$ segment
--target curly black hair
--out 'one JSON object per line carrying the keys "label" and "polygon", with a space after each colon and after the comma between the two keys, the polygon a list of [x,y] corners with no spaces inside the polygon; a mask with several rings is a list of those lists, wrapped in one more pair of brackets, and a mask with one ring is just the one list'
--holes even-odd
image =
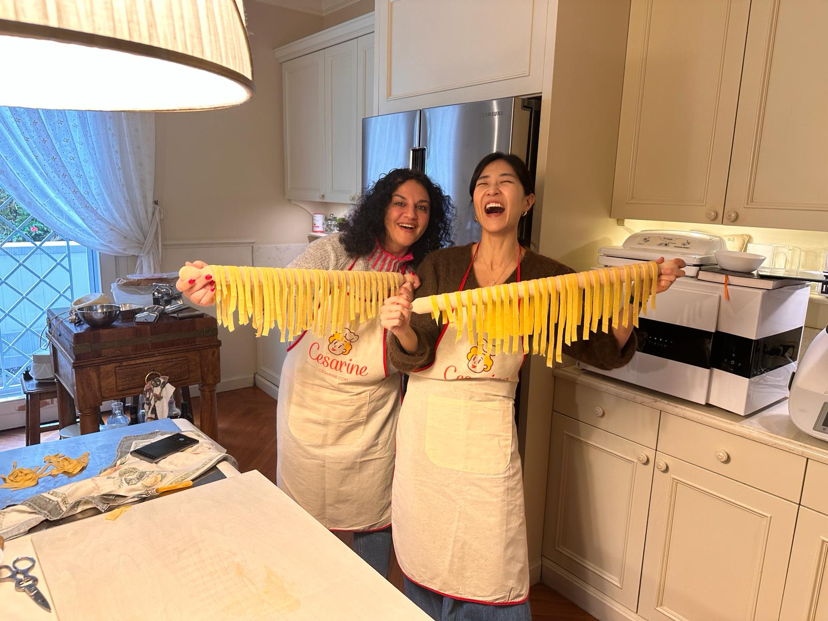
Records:
{"label": "curly black hair", "polygon": [[424,173],[406,168],[393,169],[378,179],[368,192],[362,195],[357,205],[349,213],[345,222],[341,227],[341,243],[351,257],[359,257],[368,255],[374,250],[377,240],[382,244],[385,240],[385,213],[397,188],[406,181],[414,180],[421,184],[428,194],[430,203],[429,221],[423,234],[410,248],[413,258],[412,262],[416,267],[430,251],[451,245],[450,233],[454,210],[451,198]]}

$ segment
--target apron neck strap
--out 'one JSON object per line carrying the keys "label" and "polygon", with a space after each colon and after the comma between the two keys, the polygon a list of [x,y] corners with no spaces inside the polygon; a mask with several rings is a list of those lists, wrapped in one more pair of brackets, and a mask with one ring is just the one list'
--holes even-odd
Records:
{"label": "apron neck strap", "polygon": [[[464,288],[472,268],[478,252],[480,244],[480,242],[477,242],[470,262],[465,272],[458,289],[460,291],[464,290]],[[518,244],[517,257],[517,261],[516,276],[517,282],[521,282],[521,248]]]}

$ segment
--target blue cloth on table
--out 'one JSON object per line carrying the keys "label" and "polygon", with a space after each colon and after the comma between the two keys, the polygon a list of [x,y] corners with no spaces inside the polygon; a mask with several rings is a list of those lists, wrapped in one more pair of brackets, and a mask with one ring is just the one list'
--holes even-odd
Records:
{"label": "blue cloth on table", "polygon": [[89,461],[87,467],[77,475],[71,476],[64,474],[42,477],[37,485],[21,489],[0,488],[0,509],[23,502],[32,496],[64,485],[70,482],[81,480],[95,476],[114,462],[118,446],[122,438],[129,436],[142,435],[156,431],[167,432],[176,432],[181,430],[172,419],[161,419],[154,421],[72,437],[58,441],[53,441],[4,451],[0,451],[0,474],[7,475],[11,472],[13,462],[19,467],[38,469],[46,463],[42,460],[45,456],[59,453],[71,458],[78,458],[85,452],[89,451]]}

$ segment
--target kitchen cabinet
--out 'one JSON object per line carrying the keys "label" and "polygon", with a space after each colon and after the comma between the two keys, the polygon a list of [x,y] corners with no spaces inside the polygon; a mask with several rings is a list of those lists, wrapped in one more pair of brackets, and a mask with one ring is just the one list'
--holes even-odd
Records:
{"label": "kitchen cabinet", "polygon": [[[654,398],[651,393],[577,370],[556,370],[542,556],[542,580],[600,619],[818,619],[828,614],[827,570],[828,564],[828,447],[797,432],[787,416],[774,412],[742,418],[710,406],[698,406],[672,397]],[[716,413],[713,426],[701,412]]]}
{"label": "kitchen cabinet", "polygon": [[442,0],[375,0],[376,21],[378,86],[379,94],[378,112],[382,114],[429,107],[539,93],[542,89],[544,58],[546,51],[548,21],[553,22],[549,0],[464,0],[453,2]]}
{"label": "kitchen cabinet", "polygon": [[285,190],[287,198],[295,200],[340,203],[354,203],[361,192],[361,119],[375,113],[374,60],[373,33],[365,31],[373,28],[373,16],[364,16],[274,51],[282,63],[282,75],[284,134]]}
{"label": "kitchen cabinet", "polygon": [[823,35],[828,25],[828,6],[820,0],[708,0],[693,2],[674,0],[632,0],[612,207],[612,217],[713,223],[828,231],[828,183],[822,169],[828,155],[828,70],[822,60],[828,53],[828,42]]}
{"label": "kitchen cabinet", "polygon": [[796,528],[780,618],[784,620],[813,619],[828,619],[828,569],[826,562],[828,558],[828,498],[824,492],[828,483],[828,465],[809,459]]}
{"label": "kitchen cabinet", "polygon": [[[799,494],[805,459],[662,412],[662,418],[651,499],[638,614],[648,619],[778,619],[797,513],[797,504],[773,494],[768,489]],[[719,465],[716,469],[735,476],[751,471],[751,485],[703,467],[688,460]]]}

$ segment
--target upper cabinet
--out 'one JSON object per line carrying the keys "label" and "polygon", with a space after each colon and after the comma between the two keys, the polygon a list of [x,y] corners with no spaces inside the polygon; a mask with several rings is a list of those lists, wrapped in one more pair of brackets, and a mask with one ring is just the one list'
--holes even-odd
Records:
{"label": "upper cabinet", "polygon": [[286,197],[295,200],[347,203],[356,202],[360,191],[361,131],[361,118],[374,114],[376,97],[373,76],[374,56],[373,15],[368,15],[335,27],[275,50],[276,57],[282,61],[285,177]]}
{"label": "upper cabinet", "polygon": [[821,0],[714,0],[632,0],[612,210],[612,217],[733,224],[744,226],[828,230],[828,179],[823,170],[828,154],[828,70],[822,59],[828,55],[828,4]]}
{"label": "upper cabinet", "polygon": [[379,114],[420,108],[541,92],[549,5],[549,0],[480,0],[457,2],[441,0],[375,0],[378,64]]}

